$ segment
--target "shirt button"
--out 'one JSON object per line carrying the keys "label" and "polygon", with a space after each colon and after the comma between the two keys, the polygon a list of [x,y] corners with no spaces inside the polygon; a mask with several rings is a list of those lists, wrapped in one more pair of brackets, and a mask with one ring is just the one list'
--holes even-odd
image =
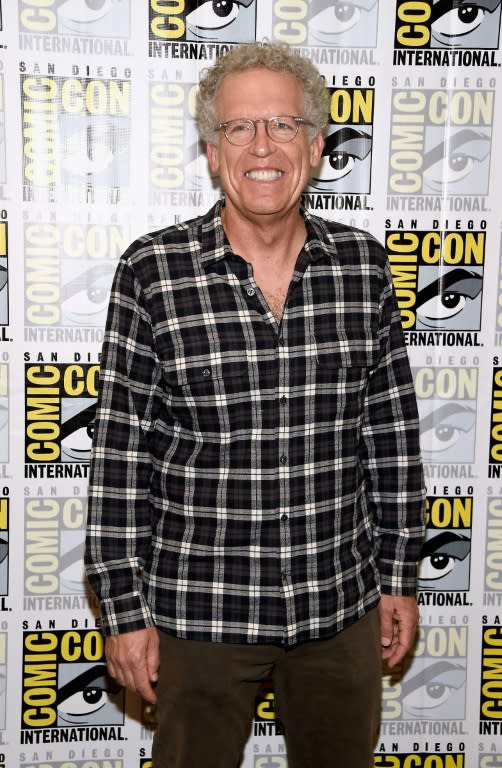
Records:
{"label": "shirt button", "polygon": [[211,374],[211,369],[209,368],[204,368],[202,372],[203,376],[205,377],[209,377]]}
{"label": "shirt button", "polygon": [[251,287],[250,287],[246,289],[247,295],[251,297],[255,295],[255,289]]}
{"label": "shirt button", "polygon": [[283,454],[280,458],[280,464],[284,466],[287,462],[287,457],[284,455]]}
{"label": "shirt button", "polygon": [[280,398],[280,402],[282,406],[286,405],[287,401],[287,399],[285,395],[284,395]]}
{"label": "shirt button", "polygon": [[283,513],[281,517],[281,520],[284,521],[284,522],[288,520],[288,515],[285,513]]}

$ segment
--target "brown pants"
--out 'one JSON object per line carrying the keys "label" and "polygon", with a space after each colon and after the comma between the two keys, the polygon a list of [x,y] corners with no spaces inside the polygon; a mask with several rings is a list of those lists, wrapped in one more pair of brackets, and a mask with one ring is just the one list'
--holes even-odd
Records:
{"label": "brown pants", "polygon": [[373,764],[373,750],[378,731],[381,697],[381,672],[379,618],[377,608],[351,627],[329,639],[304,643],[290,650],[274,645],[250,645],[210,643],[178,639],[160,631],[161,658],[157,712],[158,725],[153,744],[154,768],[239,768],[245,745],[250,735],[259,685],[269,678],[273,679],[275,694],[275,711],[282,724],[289,768],[329,768],[333,767],[370,768]]}

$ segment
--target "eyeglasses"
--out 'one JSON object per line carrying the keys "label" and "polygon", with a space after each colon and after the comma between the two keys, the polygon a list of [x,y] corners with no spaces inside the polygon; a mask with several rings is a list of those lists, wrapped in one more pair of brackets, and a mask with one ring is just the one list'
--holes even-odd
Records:
{"label": "eyeglasses", "polygon": [[256,135],[256,127],[258,123],[264,123],[269,138],[276,142],[285,143],[292,141],[296,136],[302,123],[311,126],[315,125],[302,117],[288,116],[274,116],[267,119],[259,119],[255,120],[244,118],[239,118],[223,122],[216,126],[215,130],[223,130],[226,139],[232,144],[238,146],[244,146],[252,142]]}

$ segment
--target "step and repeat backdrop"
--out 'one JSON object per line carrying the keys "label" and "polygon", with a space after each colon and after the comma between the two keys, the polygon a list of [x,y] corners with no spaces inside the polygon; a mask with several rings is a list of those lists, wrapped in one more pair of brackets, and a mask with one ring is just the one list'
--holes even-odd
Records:
{"label": "step and repeat backdrop", "polygon": [[[138,235],[207,210],[219,196],[218,180],[210,178],[193,115],[199,72],[234,44],[254,38],[288,42],[320,67],[331,97],[331,115],[324,156],[303,196],[305,205],[320,215],[370,230],[387,246],[416,384],[428,492],[427,535],[422,554],[419,600],[422,615],[416,650],[396,674],[384,676],[381,732],[375,748],[375,765],[384,768],[497,768],[502,766],[502,107],[501,1],[423,0],[246,0],[221,2],[178,0],[1,0],[0,15],[0,768],[148,768],[155,713],[107,679],[98,609],[86,586],[82,568],[88,467],[104,319],[112,275],[121,252]],[[287,760],[271,686],[264,686],[257,697],[255,717],[243,768],[286,768]]]}

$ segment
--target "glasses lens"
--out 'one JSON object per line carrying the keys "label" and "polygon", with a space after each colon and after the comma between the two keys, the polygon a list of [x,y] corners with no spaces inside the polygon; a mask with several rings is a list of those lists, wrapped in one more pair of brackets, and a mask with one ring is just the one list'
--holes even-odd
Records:
{"label": "glasses lens", "polygon": [[280,116],[272,119],[268,121],[268,132],[270,136],[274,141],[283,142],[291,141],[296,135],[298,130],[298,123],[294,118],[286,116]]}
{"label": "glasses lens", "polygon": [[225,130],[225,134],[227,138],[232,144],[239,145],[246,145],[252,141],[255,131],[254,123],[250,120],[232,120],[227,123]]}

